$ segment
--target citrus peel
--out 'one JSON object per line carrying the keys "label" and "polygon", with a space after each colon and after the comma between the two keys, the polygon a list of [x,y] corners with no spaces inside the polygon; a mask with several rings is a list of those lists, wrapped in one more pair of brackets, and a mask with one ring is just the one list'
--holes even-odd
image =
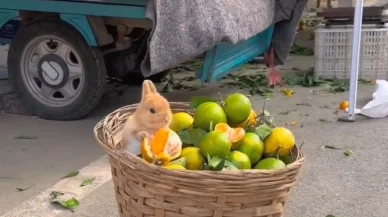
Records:
{"label": "citrus peel", "polygon": [[216,125],[214,131],[223,133],[227,133],[229,137],[229,141],[232,143],[234,143],[238,142],[243,139],[245,135],[245,131],[244,129],[240,127],[234,128],[230,127],[228,124],[224,123],[220,123]]}
{"label": "citrus peel", "polygon": [[161,165],[168,163],[173,160],[179,157],[181,153],[182,147],[182,143],[179,137],[173,130],[166,128],[160,128],[151,139],[146,137],[142,139],[141,146],[141,152],[143,159],[150,163]]}

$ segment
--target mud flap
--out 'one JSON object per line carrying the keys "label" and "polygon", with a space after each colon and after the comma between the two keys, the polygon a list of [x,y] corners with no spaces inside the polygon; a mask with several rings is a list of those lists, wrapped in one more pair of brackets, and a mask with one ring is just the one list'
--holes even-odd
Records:
{"label": "mud flap", "polygon": [[222,43],[217,45],[206,53],[204,64],[201,70],[197,72],[197,77],[203,82],[213,82],[222,77],[233,71],[254,58],[263,54],[267,51],[270,46],[273,30],[273,24],[270,27],[245,41],[242,41],[236,44],[230,44]]}

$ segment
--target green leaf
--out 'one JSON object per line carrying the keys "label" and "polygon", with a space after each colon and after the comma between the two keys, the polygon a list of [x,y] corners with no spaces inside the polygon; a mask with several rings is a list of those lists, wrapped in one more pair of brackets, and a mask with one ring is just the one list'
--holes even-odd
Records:
{"label": "green leaf", "polygon": [[87,186],[93,184],[93,181],[96,179],[94,178],[90,179],[88,179],[83,181],[80,186],[81,187]]}
{"label": "green leaf", "polygon": [[210,164],[211,160],[211,158],[209,154],[207,154],[206,158],[208,166]]}
{"label": "green leaf", "polygon": [[213,125],[213,121],[211,121],[210,124],[209,128],[209,132],[213,131],[214,127]]}
{"label": "green leaf", "polygon": [[23,188],[16,188],[19,192],[27,190],[35,185],[31,185],[31,186]]}
{"label": "green leaf", "polygon": [[344,153],[346,156],[352,156],[353,155],[353,151],[349,149]]}
{"label": "green leaf", "polygon": [[272,132],[272,128],[265,124],[259,126],[255,129],[255,133],[263,140]]}
{"label": "green leaf", "polygon": [[335,217],[337,216],[331,215],[326,215],[326,217]]}
{"label": "green leaf", "polygon": [[21,135],[19,136],[14,138],[14,139],[29,140],[38,139],[38,137],[36,136],[29,136],[25,135]]}
{"label": "green leaf", "polygon": [[50,196],[53,196],[53,199],[57,199],[59,195],[60,196],[65,194],[64,193],[56,191],[52,191],[50,194]]}
{"label": "green leaf", "polygon": [[71,209],[74,213],[75,207],[76,209],[79,205],[79,202],[74,198],[72,198],[68,200],[67,199],[66,203],[69,209]]}
{"label": "green leaf", "polygon": [[221,158],[215,156],[215,157],[210,158],[210,156],[208,156],[208,165],[213,168],[216,168],[222,160]]}
{"label": "green leaf", "polygon": [[199,147],[200,144],[203,138],[203,137],[207,135],[207,132],[202,129],[198,128],[190,128],[187,130],[191,138],[192,144],[194,144],[195,147]]}
{"label": "green leaf", "polygon": [[194,144],[194,143],[190,134],[188,131],[189,130],[186,130],[178,132],[178,136],[179,136],[183,144],[191,145]]}
{"label": "green leaf", "polygon": [[167,164],[166,163],[166,167],[168,165],[181,165],[185,167],[187,162],[187,161],[186,157],[182,157],[178,159],[171,162]]}
{"label": "green leaf", "polygon": [[207,102],[214,102],[218,101],[209,97],[201,96],[194,96],[191,100],[189,106],[191,109],[195,109],[201,104]]}
{"label": "green leaf", "polygon": [[79,202],[75,198],[71,198],[71,199],[64,201],[63,200],[59,201],[58,200],[56,201],[52,201],[53,204],[57,204],[63,207],[64,208],[69,209],[73,212],[75,212],[75,209],[79,206]]}
{"label": "green leaf", "polygon": [[79,171],[73,171],[75,172],[71,172],[62,178],[69,178],[77,176],[79,173]]}
{"label": "green leaf", "polygon": [[215,171],[222,171],[224,168],[226,160],[224,159],[222,159],[214,168]]}
{"label": "green leaf", "polygon": [[231,161],[226,160],[225,163],[223,170],[238,170],[238,169],[235,165],[230,162]]}

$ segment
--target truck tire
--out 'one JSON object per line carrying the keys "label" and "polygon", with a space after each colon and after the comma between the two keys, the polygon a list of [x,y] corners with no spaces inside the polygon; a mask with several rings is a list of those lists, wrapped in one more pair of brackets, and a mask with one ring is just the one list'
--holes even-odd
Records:
{"label": "truck tire", "polygon": [[22,97],[23,100],[34,110],[39,117],[51,120],[76,120],[84,117],[94,109],[99,102],[104,92],[106,81],[106,70],[102,54],[98,49],[90,47],[88,45],[80,33],[70,25],[63,21],[59,20],[38,20],[27,24],[20,29],[12,42],[9,50],[8,59],[9,73],[15,87]]}

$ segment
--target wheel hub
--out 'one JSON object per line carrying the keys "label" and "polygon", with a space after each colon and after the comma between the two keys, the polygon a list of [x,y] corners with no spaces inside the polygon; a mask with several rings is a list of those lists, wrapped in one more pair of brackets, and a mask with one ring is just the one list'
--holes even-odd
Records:
{"label": "wheel hub", "polygon": [[65,61],[60,57],[54,54],[47,54],[40,59],[38,65],[38,73],[41,80],[48,86],[55,89],[63,87],[67,82],[69,78],[69,69]]}

